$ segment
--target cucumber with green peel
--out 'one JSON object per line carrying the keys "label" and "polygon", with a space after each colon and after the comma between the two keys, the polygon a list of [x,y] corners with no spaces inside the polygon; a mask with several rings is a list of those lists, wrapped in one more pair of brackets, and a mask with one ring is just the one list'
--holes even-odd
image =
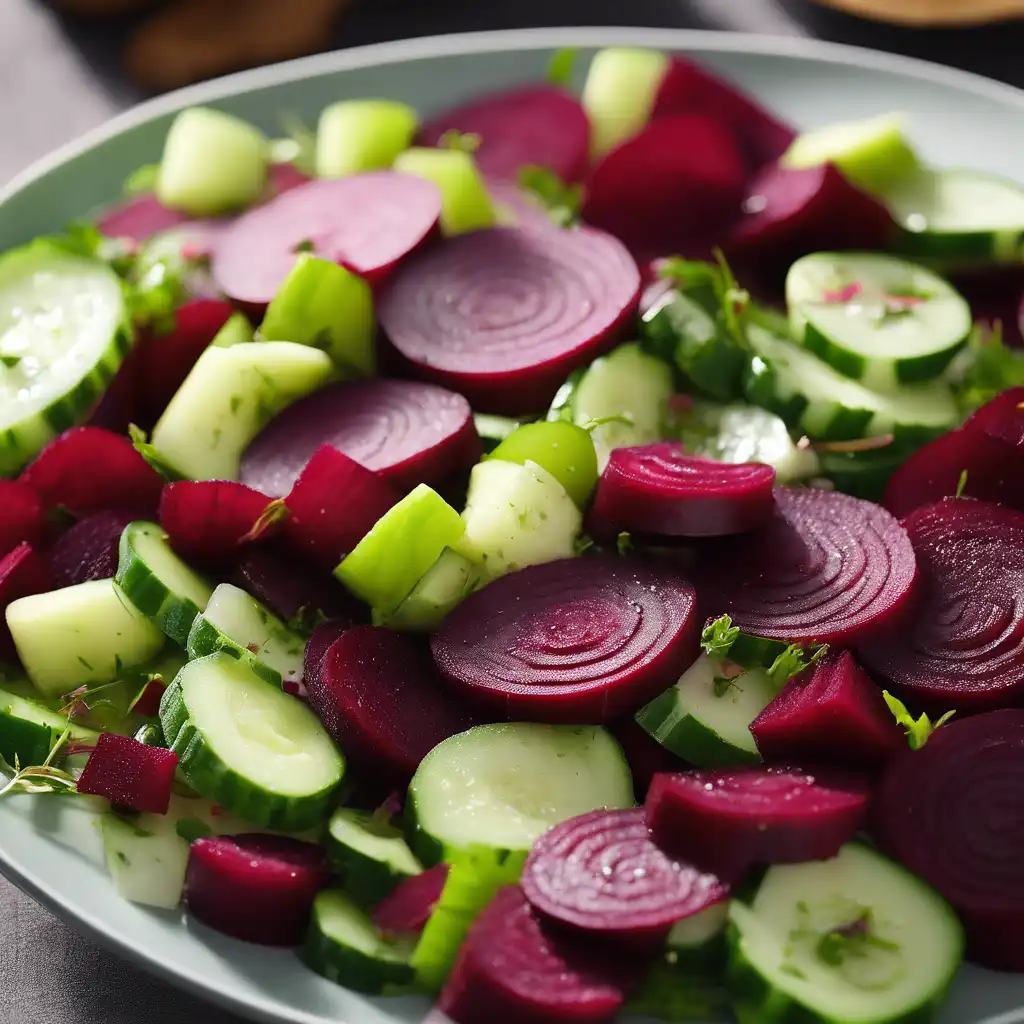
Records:
{"label": "cucumber with green peel", "polygon": [[485,579],[481,566],[456,551],[446,548],[432,567],[428,570],[394,612],[387,615],[374,611],[374,624],[389,626],[394,629],[421,632],[432,632],[456,606]]}
{"label": "cucumber with green peel", "polygon": [[793,337],[844,375],[876,390],[893,391],[903,384],[928,381],[940,376],[971,336],[974,320],[967,301],[947,282],[928,269],[889,255],[870,253],[815,253],[797,260],[787,273],[786,290]]}
{"label": "cucumber with green peel", "polygon": [[841,492],[880,504],[893,473],[907,460],[910,453],[908,446],[894,444],[872,450],[849,452],[821,451],[820,456],[821,476],[827,479]]}
{"label": "cucumber with green peel", "polygon": [[248,318],[243,313],[234,313],[224,324],[211,342],[211,346],[219,348],[230,348],[236,345],[250,343],[255,340],[255,332]]}
{"label": "cucumber with green peel", "polygon": [[71,720],[68,716],[59,714],[44,702],[0,690],[0,757],[10,766],[22,766],[39,765],[43,763],[62,734],[70,727],[69,742],[93,746],[99,736],[98,732]]}
{"label": "cucumber with green peel", "polygon": [[458,149],[441,149],[413,147],[400,154],[394,161],[394,170],[426,179],[434,183],[441,192],[442,208],[440,223],[443,234],[449,237],[493,227],[497,222],[496,210],[490,193],[478,169],[472,154]]}
{"label": "cucumber with green peel", "polygon": [[939,1007],[963,958],[964,932],[953,911],[937,893],[896,863],[867,846],[850,843],[832,860],[770,867],[749,904],[735,899],[730,907],[729,956],[726,979],[739,1020],[745,1024],[893,1024],[928,1020]]}
{"label": "cucumber with green peel", "polygon": [[666,956],[670,964],[685,972],[706,975],[715,975],[724,967],[728,952],[726,935],[729,913],[729,901],[723,901],[678,922],[671,930],[666,941]]}
{"label": "cucumber with green peel", "polygon": [[343,177],[347,175],[391,167],[397,157],[410,146],[418,126],[418,115],[412,107],[396,101],[375,99],[341,100],[324,108],[320,116],[316,137],[315,165],[317,178]]}
{"label": "cucumber with green peel", "polygon": [[156,523],[137,521],[130,524],[122,534],[119,546],[118,568],[115,580],[130,602],[178,645],[185,647],[193,622],[206,606],[213,592],[213,586],[183,562],[171,548],[168,537]]}
{"label": "cucumber with green peel", "polygon": [[132,344],[132,331],[124,284],[105,262],[73,256],[47,243],[39,242],[9,252],[0,259],[0,476],[14,476],[51,440],[64,430],[83,421],[114,376]]}
{"label": "cucumber with green peel", "polygon": [[246,821],[285,831],[298,831],[315,826],[326,818],[344,776],[344,759],[315,715],[303,702],[258,677],[249,665],[221,652],[187,663],[162,698],[159,717],[169,748],[178,755],[181,775],[194,790]]}
{"label": "cucumber with green peel", "polygon": [[331,817],[327,827],[326,843],[330,863],[348,892],[356,896],[363,905],[378,903],[403,881],[422,872],[422,867],[410,850],[402,831],[374,813],[340,807]]}

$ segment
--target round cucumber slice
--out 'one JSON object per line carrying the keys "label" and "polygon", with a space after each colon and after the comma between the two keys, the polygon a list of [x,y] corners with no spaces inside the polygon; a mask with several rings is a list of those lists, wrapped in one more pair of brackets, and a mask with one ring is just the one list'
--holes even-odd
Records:
{"label": "round cucumber slice", "polygon": [[451,150],[413,147],[400,154],[394,161],[394,170],[426,179],[437,185],[442,197],[441,230],[448,237],[494,226],[497,218],[493,200],[478,170],[472,154],[456,149]]}
{"label": "round cucumber slice", "polygon": [[326,842],[330,861],[348,891],[358,894],[362,902],[372,904],[381,900],[403,881],[422,872],[422,867],[410,850],[401,831],[386,821],[379,820],[373,813],[341,807],[334,812],[329,822]]}
{"label": "round cucumber slice", "polygon": [[394,612],[389,615],[375,612],[375,624],[386,625],[395,629],[429,633],[436,629],[450,612],[481,583],[483,576],[481,568],[465,556],[447,548]]}
{"label": "round cucumber slice", "polygon": [[342,177],[351,174],[390,167],[398,155],[410,145],[417,130],[418,118],[414,109],[397,101],[368,99],[340,101],[325,108],[320,117],[316,141],[316,171],[319,178]]}

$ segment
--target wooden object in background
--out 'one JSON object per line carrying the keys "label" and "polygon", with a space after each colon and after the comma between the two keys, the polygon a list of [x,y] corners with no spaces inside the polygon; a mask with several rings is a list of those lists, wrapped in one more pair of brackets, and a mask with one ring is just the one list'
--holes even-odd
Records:
{"label": "wooden object in background", "polygon": [[119,14],[141,10],[148,7],[152,7],[159,0],[51,0],[52,5],[63,11],[77,15],[90,16],[102,16]]}
{"label": "wooden object in background", "polygon": [[818,0],[823,4],[848,13],[872,19],[919,26],[962,26],[983,24],[995,21],[1024,18],[1024,0]]}

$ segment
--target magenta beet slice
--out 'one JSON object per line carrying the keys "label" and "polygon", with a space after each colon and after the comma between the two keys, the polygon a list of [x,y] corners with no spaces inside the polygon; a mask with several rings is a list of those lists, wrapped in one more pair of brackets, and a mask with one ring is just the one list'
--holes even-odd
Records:
{"label": "magenta beet slice", "polygon": [[242,457],[241,480],[271,497],[286,497],[320,445],[328,445],[381,476],[390,485],[403,494],[422,482],[434,486],[471,467],[482,454],[469,403],[460,395],[433,385],[407,381],[379,379],[332,384],[285,409],[254,441]]}
{"label": "magenta beet slice", "polygon": [[41,544],[47,531],[46,511],[39,496],[33,488],[26,483],[18,480],[0,479],[0,558],[22,543]]}
{"label": "magenta beet slice", "polygon": [[610,724],[610,730],[623,750],[631,772],[635,796],[640,803],[644,800],[652,780],[656,774],[684,770],[689,766],[666,749],[635,721],[632,715]]}
{"label": "magenta beet slice", "polygon": [[815,667],[809,678],[794,678],[749,726],[762,757],[768,762],[830,764],[868,769],[883,765],[907,748],[906,737],[886,705],[880,690],[857,663],[849,651],[830,655]]}
{"label": "magenta beet slice", "polygon": [[765,524],[773,516],[775,470],[759,463],[728,464],[686,455],[678,445],[668,442],[614,450],[599,480],[588,522],[589,533],[597,540],[612,540],[622,531],[665,537],[713,537],[745,532]]}
{"label": "magenta beet slice", "polygon": [[272,166],[269,171],[268,177],[267,194],[266,198],[270,199],[282,193],[306,184],[312,179],[291,163],[279,163]]}
{"label": "magenta beet slice", "polygon": [[310,251],[322,258],[344,264],[376,285],[383,281],[399,261],[434,234],[441,212],[441,194],[435,185],[423,179],[386,170],[334,179],[316,180],[289,190],[238,218],[219,240],[215,248],[212,265],[213,276],[223,292],[244,305],[259,308],[270,302],[292,267],[299,252]]}
{"label": "magenta beet slice", "polygon": [[444,688],[425,648],[416,639],[381,627],[357,626],[340,634],[317,664],[306,663],[313,670],[305,679],[309,703],[356,769],[371,777],[401,786],[407,783],[426,754],[441,741],[478,723],[476,718]]}
{"label": "magenta beet slice", "polygon": [[78,792],[107,798],[112,804],[139,812],[166,814],[169,806],[178,758],[173,751],[144,744],[130,737],[109,733],[102,733],[78,781]]}
{"label": "magenta beet slice", "polygon": [[374,908],[372,918],[378,928],[387,935],[399,936],[419,933],[424,928],[441,896],[448,877],[449,865],[442,862],[419,874],[404,880]]}
{"label": "magenta beet slice", "polygon": [[517,885],[501,889],[472,925],[437,1005],[456,1024],[607,1024],[616,1018],[632,981],[631,965],[598,948],[545,928]]}
{"label": "magenta beet slice", "polygon": [[161,679],[153,677],[147,683],[135,700],[132,710],[135,715],[145,718],[158,718],[160,703],[163,695],[173,678]]}
{"label": "magenta beet slice", "polygon": [[116,573],[120,538],[126,526],[137,517],[130,511],[111,510],[94,513],[76,522],[55,541],[46,554],[53,576],[54,589],[59,589],[90,581],[112,578]]}
{"label": "magenta beet slice", "polygon": [[672,925],[726,898],[729,890],[714,876],[672,859],[651,840],[643,808],[624,810],[597,810],[556,825],[535,841],[525,865],[521,882],[524,893],[535,910],[556,923],[598,937],[646,949],[660,949]]}
{"label": "magenta beet slice", "polygon": [[384,293],[378,310],[382,327],[404,370],[462,393],[477,410],[513,414],[545,409],[567,375],[614,345],[635,313],[639,295],[639,271],[621,242],[602,232],[586,229],[531,231],[514,228],[495,228],[448,239],[404,265]]}
{"label": "magenta beet slice", "polygon": [[869,793],[866,781],[857,774],[839,771],[757,766],[720,771],[696,771],[655,777],[645,803],[646,819],[654,841],[668,852],[726,880],[737,880],[755,865],[794,863],[832,858],[866,822]]}
{"label": "magenta beet slice", "polygon": [[703,247],[710,240],[718,243],[726,229],[739,215],[747,177],[743,157],[730,130],[708,116],[689,114],[654,119],[643,131],[611,150],[592,170],[586,182],[582,220],[619,238],[633,252],[655,256]]}
{"label": "magenta beet slice", "polygon": [[273,946],[299,945],[304,938],[315,894],[327,884],[329,874],[325,855],[322,847],[285,836],[262,834],[241,834],[197,839],[191,845],[185,888],[185,902],[191,914],[211,928],[244,941]]}
{"label": "magenta beet slice", "polygon": [[902,523],[917,558],[919,582],[915,614],[898,634],[861,647],[857,653],[868,669],[891,681],[904,694],[931,710],[983,711],[1017,702],[1024,685],[1024,606],[1018,598],[1024,588],[1024,514],[991,503],[962,498],[949,498],[911,513]]}
{"label": "magenta beet slice", "polygon": [[46,561],[27,543],[23,543],[0,559],[0,660],[15,660],[17,656],[14,642],[6,623],[6,609],[13,602],[23,597],[46,592],[54,588],[50,569]]}
{"label": "magenta beet slice", "polygon": [[553,723],[602,723],[630,713],[675,683],[696,656],[698,626],[693,589],[680,575],[652,563],[610,556],[558,560],[508,574],[466,598],[430,640],[436,663],[449,683],[460,692],[511,717]]}
{"label": "magenta beet slice", "polygon": [[186,214],[164,206],[153,193],[143,193],[116,205],[102,213],[95,222],[97,227],[104,236],[125,238],[140,243],[159,233],[186,223],[189,219]]}
{"label": "magenta beet slice", "polygon": [[707,616],[729,613],[737,626],[750,634],[788,641],[815,641],[848,646],[896,625],[909,606],[916,573],[914,551],[896,520],[881,507],[843,494],[812,489],[777,488],[775,517],[763,529],[725,541],[707,544],[691,573],[703,611]]}
{"label": "magenta beet slice", "polygon": [[474,154],[478,166],[485,175],[514,181],[523,166],[538,166],[553,171],[563,182],[576,182],[584,176],[589,156],[590,128],[586,114],[577,98],[555,85],[535,84],[487,95],[444,113],[423,125],[419,134],[419,144],[429,146],[438,146],[448,131],[479,136],[480,143]]}

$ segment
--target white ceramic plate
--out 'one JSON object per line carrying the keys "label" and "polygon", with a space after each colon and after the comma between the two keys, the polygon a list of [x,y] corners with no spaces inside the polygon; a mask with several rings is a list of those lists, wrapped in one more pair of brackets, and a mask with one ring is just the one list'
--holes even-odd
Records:
{"label": "white ceramic plate", "polygon": [[[925,157],[941,164],[970,166],[1024,178],[1024,93],[980,78],[916,61],[828,44],[698,32],[607,28],[504,32],[416,40],[336,53],[242,74],[181,92],[141,106],[36,165],[0,194],[0,249],[22,242],[115,198],[128,171],[158,158],[167,124],[176,110],[194,103],[216,103],[273,131],[280,111],[295,111],[311,122],[326,103],[344,97],[386,96],[411,102],[427,115],[480,92],[542,77],[551,50],[569,45],[584,48],[578,70],[584,71],[590,49],[616,44],[655,47],[691,55],[730,77],[801,128],[900,109],[908,114],[912,133]],[[108,883],[94,814],[68,800],[19,796],[0,802],[0,870],[34,898],[111,948],[165,978],[257,1020],[295,1024],[392,1024],[424,1020],[428,1007],[423,999],[365,999],[335,986],[305,969],[292,952],[259,948],[223,937],[175,913],[150,911],[119,900]],[[941,1019],[944,1024],[1005,1024],[1024,1019],[1024,976],[999,975],[965,967]]]}

